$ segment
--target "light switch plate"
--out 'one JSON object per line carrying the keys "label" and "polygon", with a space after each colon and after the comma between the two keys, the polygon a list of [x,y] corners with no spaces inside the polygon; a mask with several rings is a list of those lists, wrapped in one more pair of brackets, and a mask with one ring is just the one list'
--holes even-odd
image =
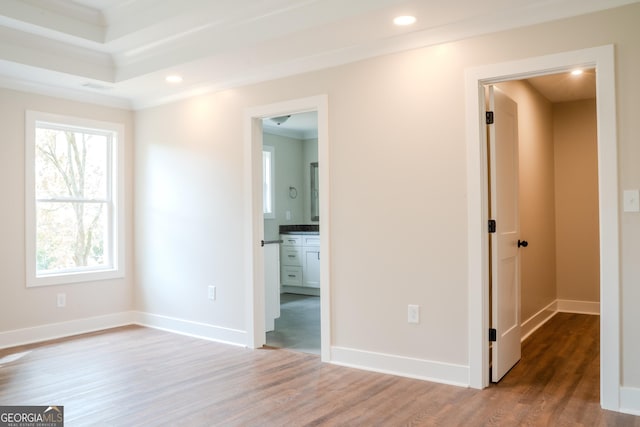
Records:
{"label": "light switch plate", "polygon": [[623,197],[623,206],[624,212],[640,212],[640,191],[637,189],[633,190],[624,190]]}
{"label": "light switch plate", "polygon": [[419,311],[420,307],[417,305],[410,305],[412,304],[408,305],[408,323],[412,323],[416,324],[419,323]]}

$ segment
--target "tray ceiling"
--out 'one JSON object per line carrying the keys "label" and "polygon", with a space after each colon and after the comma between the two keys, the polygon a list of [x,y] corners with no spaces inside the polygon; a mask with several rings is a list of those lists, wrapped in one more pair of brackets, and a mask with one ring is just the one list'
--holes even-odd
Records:
{"label": "tray ceiling", "polygon": [[[40,92],[129,108],[142,108],[209,91],[223,89],[332,66],[378,55],[576,15],[636,2],[640,0],[489,0],[482,2],[467,0],[448,2],[429,0],[409,1],[397,0],[28,0],[1,0],[0,5],[0,86]],[[402,28],[392,25],[392,18],[401,14],[411,14],[418,18],[416,25]],[[164,81],[167,74],[180,74],[184,81],[171,86]]]}

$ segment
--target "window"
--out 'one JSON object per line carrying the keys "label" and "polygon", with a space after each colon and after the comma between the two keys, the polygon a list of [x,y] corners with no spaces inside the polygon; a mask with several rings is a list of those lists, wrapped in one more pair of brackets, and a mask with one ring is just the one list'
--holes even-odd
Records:
{"label": "window", "polygon": [[27,286],[41,286],[124,277],[123,200],[123,178],[122,174],[123,156],[123,125],[28,111],[26,115],[26,166],[26,240]]}
{"label": "window", "polygon": [[263,168],[263,208],[264,218],[271,219],[275,219],[275,207],[274,186],[275,182],[274,177],[275,176],[274,167],[275,148],[271,146],[263,146],[263,160],[262,164]]}

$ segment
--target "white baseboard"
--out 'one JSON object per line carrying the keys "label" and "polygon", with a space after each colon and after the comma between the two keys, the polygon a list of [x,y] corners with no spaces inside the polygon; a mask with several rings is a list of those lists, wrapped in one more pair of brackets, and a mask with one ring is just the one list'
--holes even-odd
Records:
{"label": "white baseboard", "polygon": [[532,316],[521,324],[521,341],[526,340],[529,336],[543,325],[554,316],[557,312],[557,300],[551,303]]}
{"label": "white baseboard", "polygon": [[465,387],[469,387],[469,366],[458,365],[408,357],[371,352],[341,347],[331,347],[331,363],[338,365],[371,371],[440,383]]}
{"label": "white baseboard", "polygon": [[141,312],[133,312],[133,323],[143,326],[166,331],[217,342],[239,346],[247,346],[247,333],[244,331],[221,327],[203,323],[176,318],[167,316]]}
{"label": "white baseboard", "polygon": [[526,339],[534,332],[548,321],[558,312],[598,315],[600,314],[600,303],[598,302],[581,301],[573,300],[563,300],[557,299],[526,320],[521,324],[522,334],[521,342]]}
{"label": "white baseboard", "polygon": [[112,314],[43,325],[32,327],[0,332],[0,348],[6,348],[66,337],[91,332],[128,325],[133,323],[132,312],[121,312]]}
{"label": "white baseboard", "polygon": [[600,303],[598,302],[581,301],[571,300],[565,300],[557,299],[557,312],[576,313],[581,314],[600,315]]}
{"label": "white baseboard", "polygon": [[620,412],[638,416],[640,416],[640,388],[628,387],[620,387]]}

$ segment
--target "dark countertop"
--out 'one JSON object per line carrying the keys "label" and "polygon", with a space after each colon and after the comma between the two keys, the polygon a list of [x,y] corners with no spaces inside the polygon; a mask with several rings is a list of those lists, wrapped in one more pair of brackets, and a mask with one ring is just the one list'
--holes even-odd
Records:
{"label": "dark countertop", "polygon": [[279,234],[319,234],[319,224],[302,224],[298,225],[279,225]]}

